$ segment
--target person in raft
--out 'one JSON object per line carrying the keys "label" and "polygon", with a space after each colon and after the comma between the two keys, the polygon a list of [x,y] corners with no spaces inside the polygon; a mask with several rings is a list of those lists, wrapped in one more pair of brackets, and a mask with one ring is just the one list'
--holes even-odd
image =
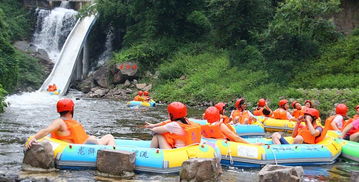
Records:
{"label": "person in raft", "polygon": [[302,107],[300,103],[296,101],[293,101],[292,103],[293,113],[292,111],[292,116],[298,119],[299,119],[304,116],[304,109],[305,111],[304,107]]}
{"label": "person in raft", "polygon": [[57,88],[56,84],[52,84],[54,85],[49,85],[47,91],[49,92],[53,92],[57,90]]}
{"label": "person in raft", "polygon": [[352,121],[345,126],[342,132],[342,134],[341,138],[352,141],[359,142],[359,117],[358,117]]}
{"label": "person in raft", "polygon": [[326,123],[328,122],[330,123],[329,130],[341,131],[342,130],[345,123],[344,122],[344,117],[348,116],[347,115],[348,108],[347,107],[345,104],[338,104],[336,107],[336,114],[327,118]]}
{"label": "person in raft", "polygon": [[207,108],[205,112],[204,117],[207,121],[209,124],[205,125],[201,125],[202,135],[207,138],[224,139],[231,141],[249,144],[247,141],[240,137],[236,134],[234,129],[232,126],[221,121],[221,118],[219,110],[215,107],[211,106],[212,107]]}
{"label": "person in raft", "polygon": [[[324,139],[325,135],[326,132],[323,132],[323,128],[321,126],[317,126],[316,121],[316,119],[318,119],[320,114],[318,110],[311,108],[309,108],[305,110],[303,118],[297,121],[293,131],[292,136],[294,140],[293,144],[315,144],[319,142]],[[273,133],[272,138],[274,144],[289,144],[278,132],[274,132],[276,133]],[[307,126],[301,126],[301,122],[305,122]]]}
{"label": "person in raft", "polygon": [[227,106],[228,105],[222,102],[220,102],[218,103],[213,107],[216,107],[218,110],[220,114],[221,120],[223,123],[228,124],[230,122],[230,118],[227,116],[225,114]]}
{"label": "person in raft", "polygon": [[[270,116],[272,112],[273,111],[269,108],[265,99],[262,98],[258,100],[257,104],[257,108],[253,111],[253,115],[258,116]],[[263,110],[267,110],[265,111],[263,113]]]}
{"label": "person in raft", "polygon": [[230,118],[234,125],[235,124],[239,123],[242,124],[251,124],[256,120],[254,117],[254,116],[250,111],[246,110],[247,106],[247,105],[244,98],[241,98],[236,101],[235,106],[237,109],[232,111]]}
{"label": "person in raft", "polygon": [[138,91],[138,93],[134,98],[133,100],[136,101],[144,101],[145,100],[143,96],[143,91]]}
{"label": "person in raft", "polygon": [[74,109],[74,102],[70,99],[65,98],[58,101],[57,104],[57,111],[60,115],[60,118],[56,119],[46,128],[41,130],[34,135],[29,140],[26,144],[26,148],[30,148],[33,143],[37,142],[37,140],[42,138],[50,134],[52,138],[58,139],[67,142],[77,144],[82,144],[86,143],[90,144],[109,145],[114,146],[115,142],[114,138],[110,133],[98,139],[94,136],[89,136],[86,132],[81,124],[77,121],[73,119]]}
{"label": "person in raft", "polygon": [[313,104],[311,100],[306,100],[304,103],[304,108],[303,106],[304,110],[308,108],[313,108]]}
{"label": "person in raft", "polygon": [[145,101],[147,101],[147,102],[151,100],[151,97],[148,95],[151,94],[147,91],[144,91],[144,96],[143,96]]}
{"label": "person in raft", "polygon": [[194,144],[199,144],[201,139],[201,128],[199,124],[194,123],[190,121],[186,118],[187,114],[187,107],[183,103],[179,102],[173,102],[168,105],[167,109],[169,116],[170,120],[155,124],[153,124],[146,122],[145,128],[149,128],[154,134],[151,143],[151,148],[169,149],[183,147]]}
{"label": "person in raft", "polygon": [[284,99],[280,100],[278,104],[279,108],[274,111],[273,113],[273,117],[274,119],[287,120],[297,121],[297,119],[292,116],[288,110],[289,108],[288,100]]}

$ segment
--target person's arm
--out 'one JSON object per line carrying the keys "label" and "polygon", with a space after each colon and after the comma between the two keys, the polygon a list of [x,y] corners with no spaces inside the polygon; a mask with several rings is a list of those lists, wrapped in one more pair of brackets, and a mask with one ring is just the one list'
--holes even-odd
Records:
{"label": "person's arm", "polygon": [[320,131],[314,128],[312,124],[312,121],[307,118],[309,117],[305,118],[306,120],[306,124],[312,136],[316,137],[320,135]]}
{"label": "person's arm", "polygon": [[297,136],[299,127],[302,121],[300,120],[298,120],[293,130],[292,137],[295,138]]}
{"label": "person's arm", "polygon": [[271,114],[274,112],[269,108],[267,104],[264,106],[268,111],[270,111]]}
{"label": "person's arm", "polygon": [[156,127],[161,126],[163,122],[158,123],[154,124],[148,123],[150,122],[145,122],[145,126],[143,127],[147,128],[151,128],[149,129]]}
{"label": "person's arm", "polygon": [[26,146],[26,148],[30,148],[32,144],[33,143],[37,141],[37,140],[42,138],[48,135],[49,134],[53,131],[60,129],[61,125],[61,119],[57,119],[53,121],[52,124],[50,124],[47,128],[43,129],[42,129],[39,131],[33,136],[31,138],[27,143]]}
{"label": "person's arm", "polygon": [[249,144],[249,142],[248,142],[242,138],[240,137],[236,134],[231,131],[225,124],[222,124],[221,123],[220,128],[222,132],[225,136],[233,141],[243,143]]}
{"label": "person's arm", "polygon": [[155,127],[150,130],[153,131],[155,133],[160,134],[164,133],[169,132],[165,126],[157,126],[159,127]]}
{"label": "person's arm", "polygon": [[351,130],[353,126],[352,123],[350,123],[343,129],[341,138],[344,138],[347,133],[347,132]]}
{"label": "person's arm", "polygon": [[340,131],[336,124],[335,118],[331,123],[331,125],[335,131]]}

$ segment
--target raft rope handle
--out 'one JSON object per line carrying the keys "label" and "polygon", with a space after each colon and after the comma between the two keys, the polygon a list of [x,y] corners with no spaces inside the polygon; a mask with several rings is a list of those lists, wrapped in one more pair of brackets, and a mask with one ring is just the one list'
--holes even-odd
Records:
{"label": "raft rope handle", "polygon": [[233,163],[233,157],[232,159],[231,152],[230,143],[228,141],[224,141],[226,142],[228,146],[228,150],[226,151],[228,151],[226,157],[227,158],[229,156],[230,165],[233,165],[234,161]]}
{"label": "raft rope handle", "polygon": [[270,147],[270,149],[272,152],[274,157],[275,165],[278,165],[277,158],[276,160],[276,155],[272,149],[272,147]]}

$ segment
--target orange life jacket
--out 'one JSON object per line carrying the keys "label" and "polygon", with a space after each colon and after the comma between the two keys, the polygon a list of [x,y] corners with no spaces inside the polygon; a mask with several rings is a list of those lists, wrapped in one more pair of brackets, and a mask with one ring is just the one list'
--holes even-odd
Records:
{"label": "orange life jacket", "polygon": [[222,122],[226,124],[230,122],[230,118],[228,116],[220,114],[222,115],[220,115],[222,119]]}
{"label": "orange life jacket", "polygon": [[[317,137],[313,136],[307,126],[304,127],[299,129],[298,130],[298,135],[302,136],[304,140],[305,143],[310,144],[314,144],[320,142],[319,140],[316,140],[320,135]],[[314,121],[314,126],[313,124],[314,129],[317,129],[319,127],[322,128],[319,126],[317,126],[315,122]],[[323,130],[322,131],[323,133]]]}
{"label": "orange life jacket", "polygon": [[280,108],[276,109],[273,113],[273,118],[278,119],[284,120],[288,120],[289,118],[287,116],[287,111],[282,108]]}
{"label": "orange life jacket", "polygon": [[298,119],[300,117],[304,115],[304,111],[302,109],[300,110],[294,109],[293,114],[292,112],[292,116]]}
{"label": "orange life jacket", "polygon": [[173,148],[175,148],[176,140],[180,140],[184,142],[185,146],[193,144],[200,143],[201,139],[201,127],[199,124],[186,120],[189,124],[185,124],[181,122],[177,121],[168,121],[170,120],[163,122],[162,121],[161,126],[162,126],[168,123],[173,122],[177,122],[181,127],[184,131],[184,135],[180,135],[168,132],[160,134],[166,139],[166,140],[169,145]]}
{"label": "orange life jacket", "polygon": [[51,137],[57,139],[61,140],[68,141],[75,144],[83,144],[88,138],[89,137],[83,127],[78,121],[74,120],[63,120],[65,123],[70,134],[71,135],[66,136],[62,136],[58,135],[56,131],[51,132]]}
{"label": "orange life jacket", "polygon": [[254,115],[257,116],[264,116],[263,111],[264,108],[256,108],[253,112]]}
{"label": "orange life jacket", "polygon": [[225,123],[219,122],[218,122],[214,124],[201,125],[202,135],[207,138],[223,139],[227,139],[231,141],[235,141],[236,140],[235,136],[232,135],[237,133],[234,128],[234,127],[229,124],[225,124],[233,133],[234,134],[228,134],[224,133],[221,129],[221,124],[223,124]]}
{"label": "orange life jacket", "polygon": [[243,112],[239,110],[234,110],[232,113],[232,119],[237,118],[235,117],[239,117],[238,122],[241,124],[245,124],[245,120],[248,119],[247,125],[248,124],[252,124],[252,120],[251,118],[248,110],[243,111]]}
{"label": "orange life jacket", "polygon": [[134,97],[134,101],[144,101],[143,97],[138,95]]}
{"label": "orange life jacket", "polygon": [[[326,119],[326,123],[327,122],[333,123],[332,122],[335,118],[337,115],[332,115],[334,116],[330,116],[330,117]],[[334,130],[334,129],[331,124],[328,126],[328,130]],[[344,123],[344,120],[340,121],[343,123],[342,126],[343,127]],[[343,128],[339,128],[338,126],[337,126],[339,130],[342,130]]]}

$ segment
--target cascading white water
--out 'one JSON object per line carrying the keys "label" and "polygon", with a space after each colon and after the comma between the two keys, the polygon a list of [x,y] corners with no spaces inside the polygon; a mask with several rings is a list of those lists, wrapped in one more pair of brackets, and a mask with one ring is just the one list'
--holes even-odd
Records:
{"label": "cascading white water", "polygon": [[38,16],[37,17],[37,23],[33,40],[34,45],[39,49],[44,49],[48,54],[50,59],[54,62],[56,62],[59,55],[61,49],[68,35],[74,26],[76,22],[76,16],[78,12],[74,10],[63,8],[69,6],[68,2],[63,2],[60,7],[50,10],[38,9],[37,12]]}
{"label": "cascading white water", "polygon": [[103,53],[99,56],[99,58],[97,66],[98,67],[102,66],[104,64],[111,58],[112,54],[112,42],[114,38],[113,28],[111,27],[108,32],[106,36],[105,49]]}

